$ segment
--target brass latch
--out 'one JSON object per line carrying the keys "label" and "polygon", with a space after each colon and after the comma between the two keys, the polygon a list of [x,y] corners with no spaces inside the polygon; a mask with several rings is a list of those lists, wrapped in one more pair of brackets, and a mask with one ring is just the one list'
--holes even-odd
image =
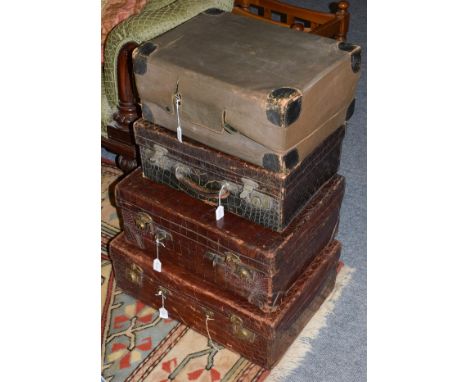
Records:
{"label": "brass latch", "polygon": [[234,335],[238,338],[249,342],[253,342],[255,339],[255,334],[251,331],[247,329],[243,326],[243,322],[241,318],[233,314],[230,316],[230,320],[232,324],[232,328]]}
{"label": "brass latch", "polygon": [[240,193],[239,197],[249,204],[256,208],[268,210],[273,207],[273,202],[271,197],[263,194],[256,190],[259,188],[259,184],[247,178],[242,178],[243,186],[242,192]]}
{"label": "brass latch", "polygon": [[165,240],[172,240],[172,235],[168,232],[160,228],[156,227],[155,230],[152,225],[153,221],[151,216],[148,213],[139,211],[135,216],[134,221],[137,228],[141,231],[147,231],[149,227],[149,232],[151,233],[155,232],[154,238],[156,242],[157,241],[161,242]]}
{"label": "brass latch", "polygon": [[204,307],[202,307],[203,313],[204,311],[205,317],[206,317],[210,319],[214,319],[214,313],[210,310]]}
{"label": "brass latch", "polygon": [[165,170],[171,170],[173,165],[173,161],[167,155],[169,151],[165,148],[156,144],[153,145],[153,150],[149,149],[143,150],[145,156],[149,157],[149,162],[152,164]]}
{"label": "brass latch", "polygon": [[254,277],[254,272],[245,266],[242,262],[239,256],[231,252],[227,252],[224,254],[220,254],[210,251],[206,251],[205,255],[213,264],[213,266],[218,265],[224,265],[228,267],[231,271],[233,273],[243,280],[252,281]]}
{"label": "brass latch", "polygon": [[235,254],[231,252],[227,252],[225,258],[225,262],[233,271],[238,277],[244,280],[251,281],[253,278],[253,272],[249,270],[246,266],[243,265],[241,259]]}
{"label": "brass latch", "polygon": [[143,276],[143,272],[142,268],[135,264],[131,264],[130,268],[127,268],[127,277],[131,282],[140,286],[142,285]]}
{"label": "brass latch", "polygon": [[138,212],[135,217],[134,221],[137,228],[143,231],[144,230],[146,230],[148,225],[152,223],[152,219],[150,215],[144,212]]}
{"label": "brass latch", "polygon": [[167,149],[163,147],[156,144],[153,145],[153,150],[152,155],[149,160],[153,163],[159,164],[163,158],[167,155],[168,151]]}

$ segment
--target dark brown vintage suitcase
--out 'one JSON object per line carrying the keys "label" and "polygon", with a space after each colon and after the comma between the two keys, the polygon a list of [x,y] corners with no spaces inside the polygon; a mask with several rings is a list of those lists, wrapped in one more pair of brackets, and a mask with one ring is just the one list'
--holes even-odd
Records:
{"label": "dark brown vintage suitcase", "polygon": [[[208,288],[204,282],[195,277],[190,270],[180,268],[174,265],[168,265],[165,272],[157,273],[152,270],[152,262],[143,251],[126,242],[125,237],[121,234],[111,242],[110,249],[117,285],[124,291],[146,304],[158,309],[165,308],[168,318],[173,318],[185,324],[265,368],[270,368],[276,364],[334,287],[338,262],[340,254],[340,244],[336,241],[331,242],[313,261],[289,290],[285,299],[274,313],[265,313],[230,294],[216,288]],[[162,303],[163,297],[159,293],[164,294],[164,307]],[[160,316],[164,317],[164,312],[160,311]]]}
{"label": "dark brown vintage suitcase", "polygon": [[133,64],[137,89],[141,101],[143,118],[176,132],[179,119],[182,134],[216,149],[273,171],[282,172],[292,168],[303,160],[329,135],[345,123],[352,113],[354,97],[360,69],[361,47],[310,34],[292,30],[225,12],[216,14],[202,14],[142,45],[134,51]]}
{"label": "dark brown vintage suitcase", "polygon": [[340,161],[341,147],[345,132],[343,127],[337,130],[316,148],[306,159],[287,174],[274,172],[249,163],[196,142],[187,138],[182,145],[173,132],[140,119],[134,125],[136,141],[139,146],[144,176],[156,182],[163,183],[179,190],[183,190],[191,196],[213,204],[218,202],[221,187],[225,187],[221,193],[222,204],[226,210],[274,230],[281,231],[287,226],[317,190],[337,172]]}
{"label": "dark brown vintage suitcase", "polygon": [[[333,239],[338,227],[339,213],[344,191],[344,178],[337,175],[324,185],[300,214],[283,233],[277,233],[227,212],[222,220],[216,221],[214,207],[192,198],[184,193],[150,181],[141,177],[141,170],[137,169],[117,184],[116,191],[116,201],[122,216],[127,240],[142,249],[150,260],[159,257],[164,274],[167,265],[177,265],[187,270],[208,284],[225,289],[267,312],[275,310],[290,287],[317,254]],[[156,239],[162,243],[157,246]]]}

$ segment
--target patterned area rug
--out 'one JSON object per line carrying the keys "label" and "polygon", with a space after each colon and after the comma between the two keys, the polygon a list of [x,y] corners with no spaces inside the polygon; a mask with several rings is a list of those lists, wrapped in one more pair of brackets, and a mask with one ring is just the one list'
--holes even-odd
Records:
{"label": "patterned area rug", "polygon": [[106,382],[136,381],[153,382],[185,381],[214,382],[287,381],[290,374],[311,348],[311,341],[326,324],[326,317],[333,309],[335,302],[339,297],[344,286],[348,284],[353,271],[345,265],[341,267],[335,289],[287,352],[281,361],[272,371],[268,371],[250,362],[239,355],[227,349],[217,349],[210,346],[207,338],[173,319],[160,319],[157,311],[121,291],[115,284],[111,262],[108,255],[108,242],[120,232],[120,225],[112,197],[115,184],[122,173],[112,165],[102,162],[101,190],[102,194],[101,217],[102,222],[101,241],[101,349],[102,375]]}

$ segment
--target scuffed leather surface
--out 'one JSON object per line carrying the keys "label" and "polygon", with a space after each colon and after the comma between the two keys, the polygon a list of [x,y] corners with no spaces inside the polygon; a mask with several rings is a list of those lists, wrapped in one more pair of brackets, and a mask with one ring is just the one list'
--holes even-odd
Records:
{"label": "scuffed leather surface", "polygon": [[[201,186],[215,190],[219,189],[222,182],[226,181],[242,186],[242,179],[249,179],[260,185],[256,191],[272,199],[269,208],[259,208],[241,198],[241,192],[231,194],[228,199],[222,202],[226,210],[276,231],[282,231],[300,211],[316,191],[337,172],[340,163],[341,147],[345,132],[344,126],[337,130],[320,145],[308,157],[286,174],[281,174],[261,168],[188,139],[181,145],[173,133],[141,119],[134,124],[136,141],[140,148],[141,159],[144,176],[156,182],[163,183],[199,199],[207,200],[195,190],[179,182],[175,175],[175,170],[178,165],[184,165],[191,169],[191,180]],[[171,162],[170,169],[152,160],[155,154],[154,143],[167,150],[166,158]],[[216,204],[216,199],[206,201]]]}
{"label": "scuffed leather surface", "polygon": [[[116,201],[119,206],[127,239],[136,246],[144,250],[148,257],[152,259],[156,257],[155,235],[158,229],[170,233],[172,239],[164,240],[164,247],[159,247],[160,258],[163,264],[177,264],[190,270],[201,279],[237,294],[265,311],[270,311],[275,309],[294,280],[336,234],[339,220],[339,212],[344,191],[344,179],[337,175],[327,182],[307,204],[304,209],[284,232],[280,233],[269,230],[237,216],[227,213],[222,221],[216,223],[214,213],[215,207],[206,204],[194,199],[182,192],[173,190],[164,185],[155,183],[141,177],[141,171],[137,170],[119,183],[116,189]],[[243,280],[233,268],[206,255],[208,251],[215,254],[217,258],[221,258],[227,253],[235,254],[252,275],[252,279]],[[135,223],[137,215],[142,212],[147,213],[152,217],[152,222],[143,230],[139,229]]]}
{"label": "scuffed leather surface", "polygon": [[[270,313],[266,313],[226,292],[209,288],[189,271],[169,265],[164,273],[153,272],[151,260],[146,257],[143,251],[126,242],[122,233],[110,244],[110,253],[113,263],[117,284],[123,290],[146,304],[157,308],[161,308],[161,298],[157,296],[160,285],[170,291],[165,300],[165,306],[171,317],[206,335],[205,322],[206,309],[212,312],[214,320],[210,321],[210,335],[215,340],[265,368],[271,368],[281,357],[333,288],[341,246],[338,241],[333,241],[321,252],[301,275],[290,289],[286,298],[282,302],[277,311]],[[244,327],[256,335],[252,342],[236,337],[229,317],[233,314],[240,318]],[[131,282],[127,275],[127,271],[132,264],[136,264],[143,269],[142,286]]]}

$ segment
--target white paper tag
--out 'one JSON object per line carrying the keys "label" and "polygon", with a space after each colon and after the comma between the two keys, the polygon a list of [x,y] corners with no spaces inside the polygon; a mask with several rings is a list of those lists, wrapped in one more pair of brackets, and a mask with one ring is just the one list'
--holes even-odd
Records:
{"label": "white paper tag", "polygon": [[158,272],[162,272],[162,264],[160,260],[156,258],[156,259],[153,260],[153,269]]}
{"label": "white paper tag", "polygon": [[162,306],[159,310],[159,317],[163,319],[167,319],[169,318],[168,313],[168,311],[163,307]]}
{"label": "white paper tag", "polygon": [[179,125],[177,128],[177,137],[178,141],[182,143],[183,142],[182,139],[182,129]]}
{"label": "white paper tag", "polygon": [[224,206],[221,205],[217,207],[216,212],[216,220],[219,220],[223,218],[224,216]]}

